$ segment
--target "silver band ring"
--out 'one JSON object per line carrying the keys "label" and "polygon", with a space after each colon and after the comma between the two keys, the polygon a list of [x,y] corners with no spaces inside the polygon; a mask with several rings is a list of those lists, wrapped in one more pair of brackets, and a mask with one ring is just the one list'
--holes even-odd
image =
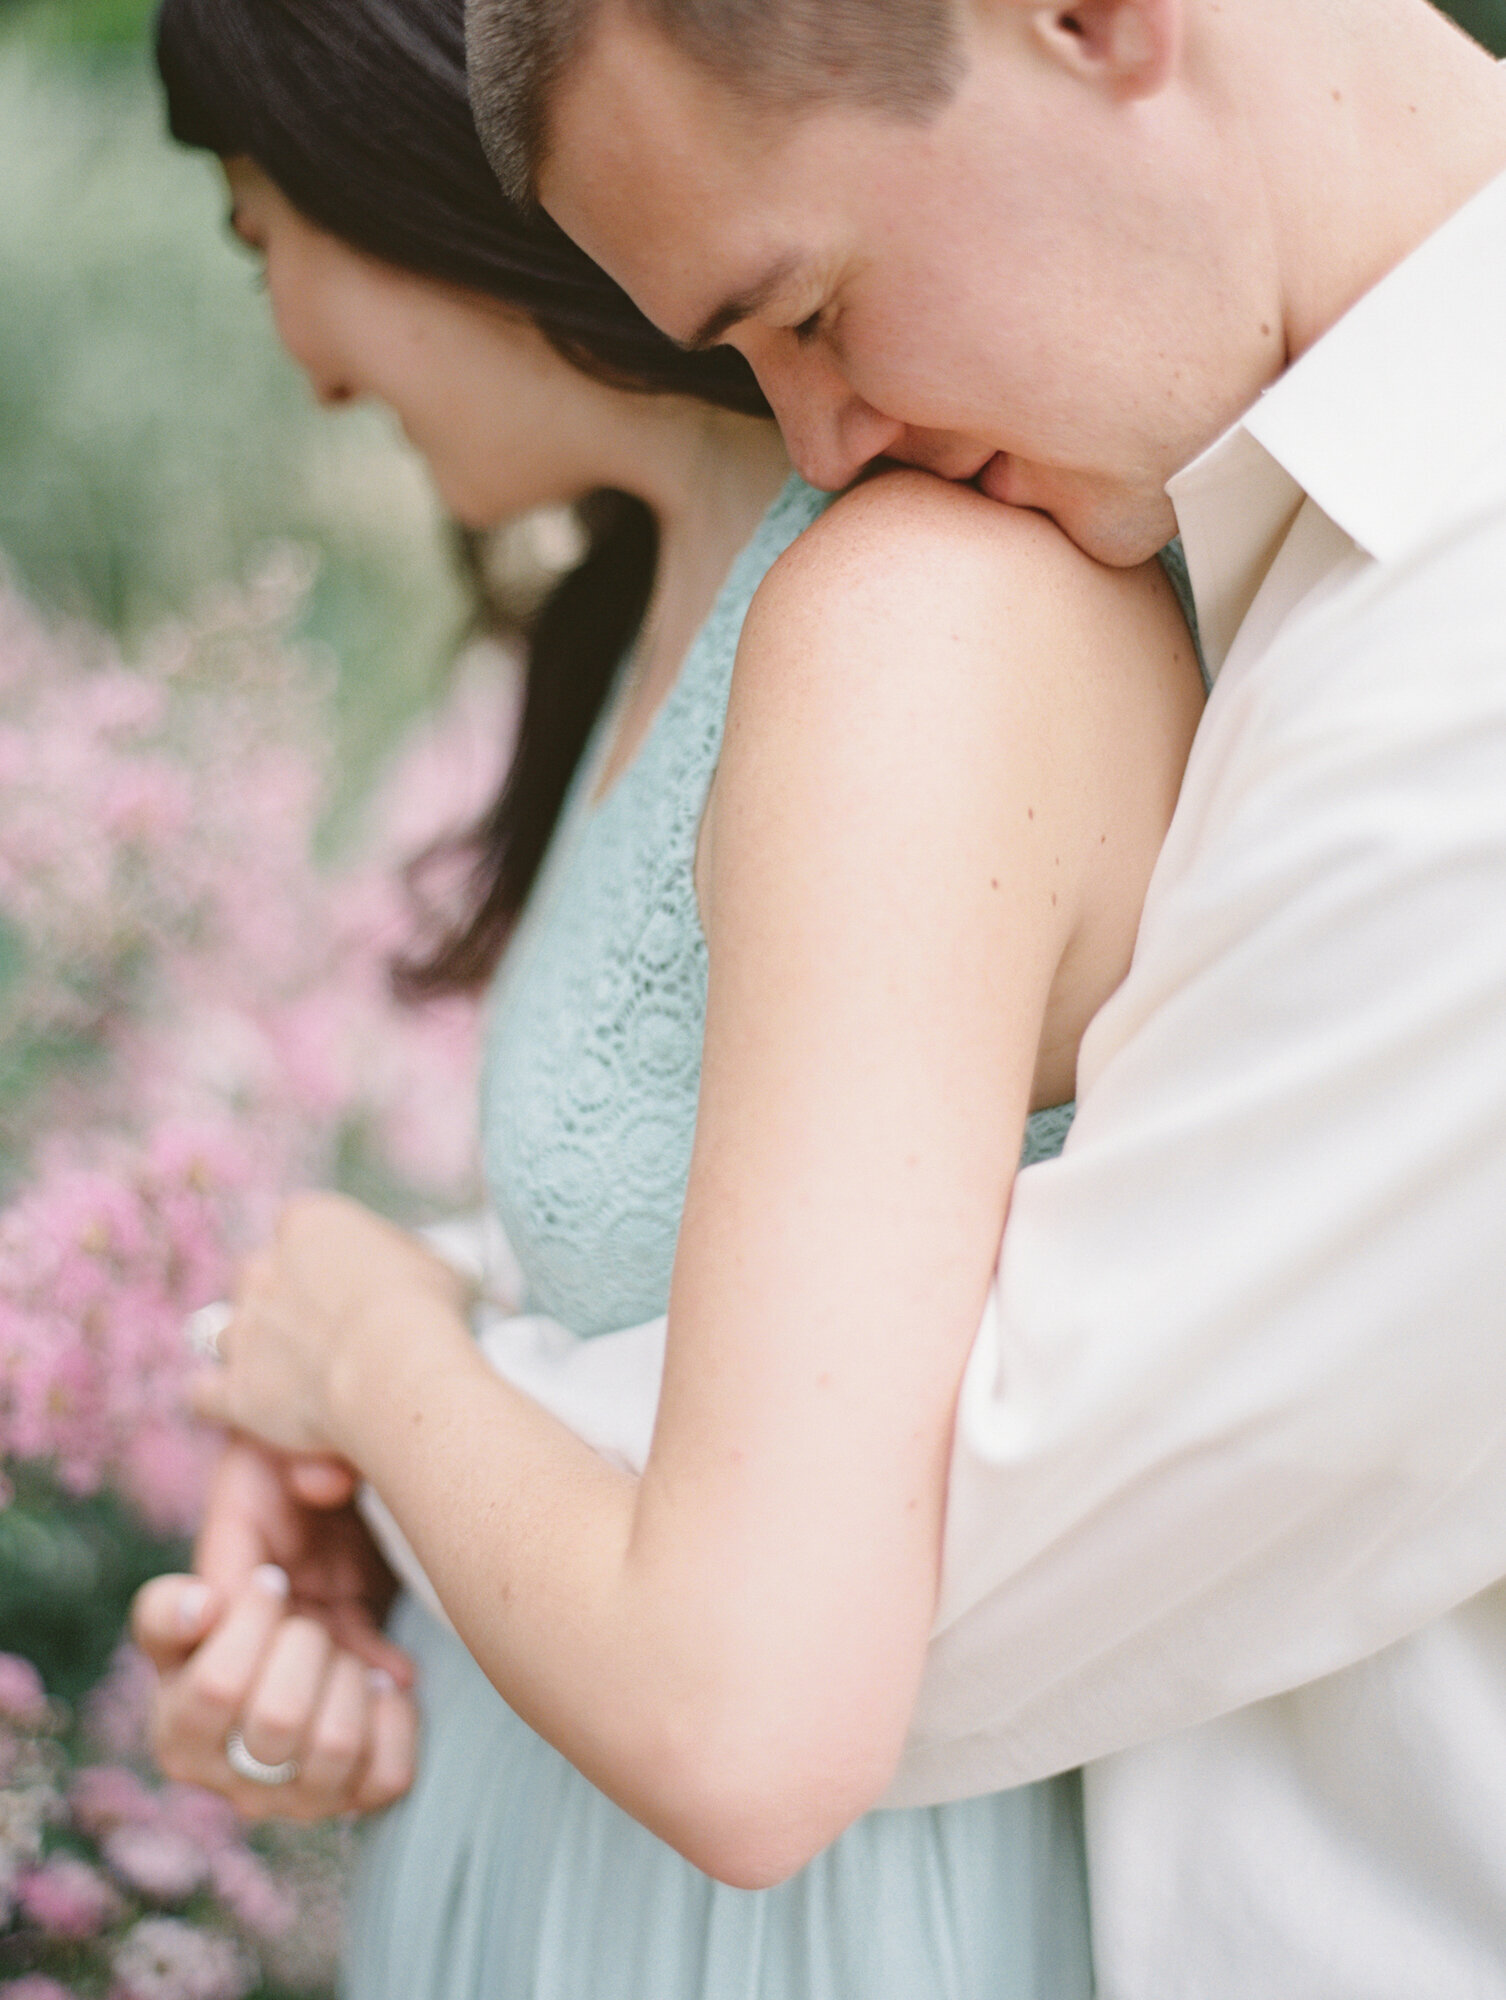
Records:
{"label": "silver band ring", "polygon": [[279,1787],[290,1783],[298,1777],[300,1768],[297,1759],[289,1758],[277,1763],[265,1763],[248,1750],[239,1726],[230,1728],[225,1741],[224,1752],[229,1768],[244,1780],[265,1787]]}
{"label": "silver band ring", "polygon": [[189,1349],[200,1361],[222,1365],[226,1358],[222,1346],[222,1338],[233,1317],[233,1309],[227,1301],[214,1301],[187,1315],[184,1324],[184,1336]]}

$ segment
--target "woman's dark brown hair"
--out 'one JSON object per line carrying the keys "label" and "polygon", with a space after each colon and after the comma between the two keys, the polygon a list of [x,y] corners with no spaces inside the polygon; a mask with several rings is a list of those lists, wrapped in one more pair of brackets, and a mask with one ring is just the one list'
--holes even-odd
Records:
{"label": "woman's dark brown hair", "polygon": [[[502,195],[475,133],[467,92],[463,0],[164,0],[157,22],[157,53],[173,136],[185,144],[254,161],[308,220],[381,261],[489,296],[527,317],[571,364],[620,388],[688,396],[746,414],[768,414],[751,372],[729,349],[687,355],[663,337],[611,281],[541,213],[520,214]],[[398,989],[411,998],[479,986],[489,976],[532,884],[580,756],[646,608],[657,566],[657,523],[640,499],[604,490],[581,505],[586,550],[529,620],[526,694],[516,750],[504,786],[467,841],[471,863],[464,908],[427,952],[396,967]]]}

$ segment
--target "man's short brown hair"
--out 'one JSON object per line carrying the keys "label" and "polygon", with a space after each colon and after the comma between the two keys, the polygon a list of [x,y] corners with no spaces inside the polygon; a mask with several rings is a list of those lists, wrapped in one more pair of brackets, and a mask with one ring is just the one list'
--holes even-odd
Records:
{"label": "man's short brown hair", "polygon": [[[844,100],[909,118],[923,117],[951,95],[959,69],[958,39],[951,0],[616,0],[659,31],[679,50],[748,103],[791,111]],[[506,193],[519,202],[531,200],[547,145],[550,107],[565,74],[583,50],[604,0],[468,0],[467,32],[472,101],[481,138]]]}

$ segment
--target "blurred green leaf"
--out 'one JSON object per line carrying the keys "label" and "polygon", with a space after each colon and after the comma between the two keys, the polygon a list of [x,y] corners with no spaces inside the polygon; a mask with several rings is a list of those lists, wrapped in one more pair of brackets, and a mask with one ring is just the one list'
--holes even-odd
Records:
{"label": "blurred green leaf", "polygon": [[1450,15],[1468,32],[1499,57],[1506,57],[1506,0],[1446,0],[1442,10]]}
{"label": "blurred green leaf", "polygon": [[0,20],[7,14],[24,17],[29,33],[39,42],[103,49],[140,49],[149,39],[157,0],[0,0]]}
{"label": "blurred green leaf", "polygon": [[186,1565],[186,1545],[154,1537],[117,1502],[105,1494],[77,1500],[61,1494],[36,1467],[16,1473],[16,1497],[0,1513],[0,1650],[20,1653],[36,1664],[50,1692],[74,1703],[98,1681],[121,1635],[135,1590],[150,1576]]}

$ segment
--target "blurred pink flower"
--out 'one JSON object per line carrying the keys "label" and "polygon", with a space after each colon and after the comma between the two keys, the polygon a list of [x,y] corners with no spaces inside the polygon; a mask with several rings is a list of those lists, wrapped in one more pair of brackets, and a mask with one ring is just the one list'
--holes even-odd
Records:
{"label": "blurred pink flower", "polygon": [[105,1676],[87,1696],[81,1710],[82,1732],[89,1745],[115,1759],[139,1758],[146,1749],[151,1700],[157,1677],[149,1661],[132,1643],[124,1642],[115,1649]]}
{"label": "blurred pink flower", "polygon": [[210,1884],[218,1900],[248,1931],[261,1938],[276,1938],[285,1935],[298,1917],[297,1900],[252,1850],[242,1846],[225,1846],[213,1854],[210,1861]]}
{"label": "blurred pink flower", "polygon": [[87,1766],[75,1772],[66,1799],[73,1823],[87,1836],[97,1840],[122,1825],[151,1825],[158,1811],[155,1795],[135,1772],[120,1766]]}
{"label": "blurred pink flower", "polygon": [[46,1782],[30,1782],[0,1791],[0,1865],[9,1869],[8,1886],[13,1889],[23,1868],[40,1861],[46,1827],[58,1817],[59,1803],[54,1788]]}
{"label": "blurred pink flower", "polygon": [[[79,1731],[66,1730],[64,1707],[48,1700],[25,1662],[14,1679],[34,1722],[0,1724],[12,1747],[12,1769],[0,1776],[0,1933],[15,1921],[25,1927],[13,1938],[43,1997],[54,1991],[44,1975],[62,1975],[91,2000],[232,2000],[260,1983],[283,1993],[327,1994],[333,1978],[340,1926],[340,1895],[350,1869],[351,1829],[339,1822],[313,1827],[271,1826],[250,1838],[225,1800],[191,1785],[148,1781],[123,1762],[68,1768],[77,1744],[98,1741],[101,1715],[119,1729],[124,1753],[139,1752],[141,1694],[152,1671],[134,1647],[121,1646],[101,1684],[81,1705]],[[161,1914],[187,1905],[190,1922]]]}
{"label": "blurred pink flower", "polygon": [[0,2000],[78,2000],[75,1991],[46,1975],[31,1974],[0,1984]]}
{"label": "blurred pink flower", "polygon": [[156,1794],[158,1823],[192,1841],[212,1857],[228,1847],[239,1847],[243,1837],[243,1826],[233,1808],[219,1795],[194,1785],[170,1782]]}
{"label": "blurred pink flower", "polygon": [[135,1924],[113,1956],[111,2000],[242,2000],[256,1982],[257,1970],[248,1953],[230,1938],[173,1918],[151,1917]]}
{"label": "blurred pink flower", "polygon": [[71,1856],[57,1855],[22,1876],[17,1886],[17,1901],[22,1914],[41,1929],[59,1938],[82,1939],[96,1936],[121,1910],[121,1899],[109,1882],[88,1864]]}
{"label": "blurred pink flower", "polygon": [[99,1850],[110,1869],[121,1883],[154,1903],[179,1906],[206,1883],[209,1871],[208,1858],[203,1849],[190,1835],[158,1820],[154,1823],[122,1823],[103,1837]]}
{"label": "blurred pink flower", "polygon": [[514,693],[505,661],[492,655],[398,757],[374,802],[363,850],[329,872],[314,860],[331,745],[325,668],[286,636],[309,572],[295,551],[280,551],[244,591],[220,591],[188,620],[161,628],[128,663],[105,636],[78,626],[50,629],[0,580],[0,1036],[34,1081],[0,1111],[0,1153],[23,1192],[0,1216],[0,1462],[49,1462],[64,1489],[81,1495],[110,1484],[163,1532],[192,1526],[215,1445],[183,1412],[183,1315],[228,1288],[237,1256],[267,1229],[287,1192],[329,1180],[353,1149],[436,1204],[466,1205],[475,1191],[474,1077],[479,1015],[470,1001],[404,1011],[389,994],[385,958],[409,932],[397,865],[418,847],[472,819],[495,783],[511,732]]}
{"label": "blurred pink flower", "polygon": [[39,1673],[29,1661],[15,1654],[0,1652],[0,1716],[23,1727],[29,1728],[38,1726],[46,1719],[49,1706],[44,1684]]}
{"label": "blurred pink flower", "polygon": [[196,1521],[211,1470],[224,1445],[220,1434],[191,1427],[175,1414],[145,1417],[121,1441],[115,1474],[121,1493],[130,1500],[148,1526],[164,1534],[179,1532]]}

